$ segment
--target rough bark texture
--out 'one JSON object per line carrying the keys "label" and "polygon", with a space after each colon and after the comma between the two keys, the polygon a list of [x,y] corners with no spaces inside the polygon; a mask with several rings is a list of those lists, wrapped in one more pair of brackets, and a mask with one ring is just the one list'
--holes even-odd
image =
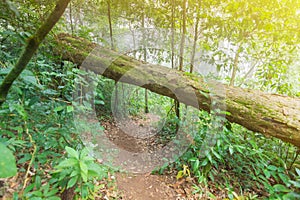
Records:
{"label": "rough bark texture", "polygon": [[[261,133],[268,136],[273,136],[282,140],[293,144],[300,148],[300,99],[273,94],[269,94],[254,90],[230,87],[220,83],[210,81],[206,81],[200,76],[190,74],[161,66],[138,61],[133,58],[119,54],[113,51],[99,47],[92,51],[97,45],[80,38],[75,38],[65,34],[60,34],[57,39],[58,48],[56,53],[60,55],[65,59],[86,67],[90,70],[96,73],[115,80],[132,84],[145,88],[151,91],[177,100],[184,104],[208,111],[216,107],[213,102],[224,105],[220,106],[231,114],[226,116],[229,121],[234,122],[243,126],[250,130]],[[85,60],[91,51],[89,58]]]}

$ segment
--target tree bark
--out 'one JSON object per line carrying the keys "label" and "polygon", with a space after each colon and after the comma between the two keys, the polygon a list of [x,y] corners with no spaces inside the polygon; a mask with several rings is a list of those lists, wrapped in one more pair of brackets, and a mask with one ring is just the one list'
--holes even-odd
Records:
{"label": "tree bark", "polygon": [[171,66],[173,70],[175,68],[174,57],[175,53],[174,52],[175,49],[174,44],[175,40],[174,42],[175,32],[175,8],[174,1],[176,0],[172,0],[171,3]]}
{"label": "tree bark", "polygon": [[111,45],[111,49],[114,50],[114,46],[113,35],[112,23],[111,14],[111,3],[110,1],[112,0],[107,0],[107,12],[109,25],[110,35]]}
{"label": "tree bark", "polygon": [[[180,47],[179,64],[179,70],[182,71],[183,71],[183,67],[184,59],[183,61],[184,53],[185,42],[186,28],[186,6],[187,0],[183,0],[182,5],[182,29],[181,42]],[[180,102],[177,100],[175,100],[175,112],[178,119],[180,119]],[[179,124],[176,124],[176,133],[179,129]]]}
{"label": "tree bark", "polygon": [[71,31],[72,35],[74,35],[74,31],[73,20],[73,13],[72,2],[70,2],[69,11],[69,16]]}
{"label": "tree bark", "polygon": [[236,74],[238,70],[239,58],[241,46],[243,44],[239,44],[241,45],[239,46],[235,55],[233,66],[231,79],[230,80],[230,84],[228,85],[233,86],[234,86],[235,81],[236,77]]}
{"label": "tree bark", "polygon": [[[147,39],[145,38],[145,34],[143,34],[143,52],[144,56],[143,54],[144,58],[143,61],[147,62],[147,46],[148,46],[146,41]],[[145,105],[144,109],[145,113],[149,113],[148,100],[148,91],[149,90],[145,89]],[[145,30],[145,15],[143,12],[142,17],[142,27],[144,33]],[[145,13],[144,7],[143,10]]]}
{"label": "tree bark", "polygon": [[195,25],[195,29],[194,38],[192,51],[191,58],[190,71],[188,72],[193,73],[194,69],[195,59],[196,48],[197,46],[198,36],[199,32],[198,34],[198,29],[200,18],[199,14],[197,14],[196,19]]}
{"label": "tree bark", "polygon": [[[88,66],[88,69],[96,73],[111,79],[143,87],[155,93],[169,97],[196,108],[210,111],[213,107],[212,102],[216,99],[220,99],[226,106],[225,110],[230,113],[225,117],[231,122],[239,124],[252,131],[261,133],[267,136],[272,136],[300,147],[300,99],[274,94],[270,94],[255,90],[233,87],[216,82],[206,81],[203,77],[161,66],[138,61],[134,58],[119,54],[111,50],[98,47],[95,49],[96,45],[88,41],[81,38],[75,38],[65,34],[62,34],[57,37],[57,44],[56,53],[65,59],[81,65],[84,60],[84,66]],[[90,52],[90,56],[86,59]]]}
{"label": "tree bark", "polygon": [[70,0],[59,0],[57,3],[55,8],[47,19],[37,31],[36,34],[29,39],[25,48],[18,61],[11,71],[7,74],[2,83],[0,86],[0,106],[5,102],[8,92],[10,88],[13,83],[18,77],[25,68],[38,48],[40,44],[46,36],[58,21],[64,12]]}
{"label": "tree bark", "polygon": [[184,48],[185,44],[186,28],[186,8],[187,10],[186,5],[187,1],[185,0],[183,0],[182,5],[183,12],[182,15],[182,32],[181,39],[179,61],[179,70],[182,71],[183,71],[183,64]]}

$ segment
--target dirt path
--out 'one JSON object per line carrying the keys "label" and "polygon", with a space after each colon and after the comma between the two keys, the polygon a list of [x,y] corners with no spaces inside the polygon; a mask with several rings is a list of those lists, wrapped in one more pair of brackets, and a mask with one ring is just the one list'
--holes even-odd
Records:
{"label": "dirt path", "polygon": [[[148,173],[144,174],[122,173],[116,173],[116,179],[117,187],[121,195],[123,200],[170,200],[197,199],[192,196],[192,184],[183,180],[177,181],[176,178],[176,174],[168,175],[155,175]],[[151,136],[145,139],[144,137],[136,137],[136,136],[127,134],[114,123],[109,122],[105,122],[102,124],[105,128],[105,133],[115,145],[130,152],[136,153],[145,152],[145,151],[150,152],[160,147],[164,144],[157,143],[156,136],[151,135],[154,128],[147,125],[147,123],[151,122],[151,116],[146,116],[141,119],[137,119],[132,123],[127,124],[126,127],[127,131],[131,129],[138,133],[138,132],[145,135],[149,134]]]}
{"label": "dirt path", "polygon": [[171,178],[166,176],[152,175],[135,175],[117,174],[117,184],[118,188],[122,195],[125,200],[171,200],[175,199],[181,195],[179,193],[178,195],[173,187],[172,180],[169,179]]}

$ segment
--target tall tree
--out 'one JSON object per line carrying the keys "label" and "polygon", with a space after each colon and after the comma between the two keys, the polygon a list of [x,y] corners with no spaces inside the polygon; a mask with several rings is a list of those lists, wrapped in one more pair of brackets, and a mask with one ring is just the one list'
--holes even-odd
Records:
{"label": "tall tree", "polygon": [[185,41],[186,33],[186,23],[187,19],[186,15],[187,5],[187,0],[183,0],[182,3],[182,31],[180,47],[179,64],[179,70],[182,71],[183,71],[184,54]]}
{"label": "tall tree", "polygon": [[175,65],[174,60],[175,52],[174,54],[175,49],[174,45],[175,41],[174,42],[175,38],[175,0],[171,0],[171,68],[174,69],[175,69]]}
{"label": "tall tree", "polygon": [[[146,63],[147,61],[147,41],[146,41],[147,39],[145,35],[145,32],[143,35],[143,55],[144,57],[143,59]],[[149,90],[145,89],[145,110],[144,108],[145,113],[149,113],[148,100],[148,91]],[[143,6],[144,13],[143,11],[142,18],[142,27],[144,33],[146,27],[145,26],[145,13],[144,15],[145,10]]]}
{"label": "tall tree", "polygon": [[199,30],[200,17],[201,1],[202,0],[197,0],[199,1],[195,2],[195,16],[196,14],[194,25],[194,33],[193,44],[191,56],[190,73],[193,73],[195,61],[196,49],[198,40],[199,32],[198,28]]}
{"label": "tall tree", "polygon": [[72,2],[70,2],[69,7],[69,16],[71,31],[72,35],[74,35],[74,30],[73,17],[73,13]]}
{"label": "tall tree", "polygon": [[237,74],[239,61],[239,57],[241,50],[241,46],[243,44],[240,44],[240,45],[237,49],[235,54],[232,70],[232,74],[230,80],[230,84],[228,85],[233,86],[234,86],[235,79]]}
{"label": "tall tree", "polygon": [[111,48],[113,51],[115,47],[114,48],[113,33],[112,23],[111,14],[111,0],[107,0],[107,13],[109,25],[110,38]]}
{"label": "tall tree", "polygon": [[[185,44],[186,30],[186,18],[187,0],[183,0],[182,5],[182,32],[180,46],[179,63],[179,71],[183,71],[184,53]],[[175,100],[175,110],[177,118],[180,119],[180,105],[179,101]],[[176,129],[177,131],[179,128],[177,124]]]}

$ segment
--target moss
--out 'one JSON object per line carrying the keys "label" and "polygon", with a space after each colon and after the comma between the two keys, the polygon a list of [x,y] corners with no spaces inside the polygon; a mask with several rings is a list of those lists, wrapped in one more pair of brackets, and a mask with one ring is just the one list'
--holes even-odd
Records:
{"label": "moss", "polygon": [[[293,107],[286,98],[277,101],[276,98],[266,94],[265,95],[253,90],[246,90],[232,87],[228,87],[219,83],[208,82],[201,76],[184,72],[180,72],[160,66],[149,65],[144,69],[143,63],[125,55],[120,55],[113,51],[98,46],[100,55],[95,55],[92,61],[95,65],[92,70],[96,73],[98,68],[103,72],[104,67],[110,67],[103,75],[107,77],[118,81],[124,74],[129,75],[125,81],[135,85],[146,84],[143,87],[159,94],[167,96],[172,98],[176,98],[170,89],[180,88],[189,94],[196,93],[203,109],[210,110],[210,98],[209,94],[213,93],[212,88],[218,89],[223,87],[226,92],[225,103],[231,115],[227,117],[230,121],[238,123],[254,131],[262,133],[266,135],[272,135],[281,139],[295,144],[300,140],[296,129],[299,128],[297,118],[298,114],[285,116],[283,108],[293,109]],[[63,38],[60,40],[62,55],[69,58],[73,58],[76,64],[90,54],[90,51],[94,49],[93,43],[67,36],[67,39]],[[187,96],[187,104],[189,101],[189,96]],[[285,123],[288,119],[290,123]],[[287,113],[291,112],[288,109]],[[131,70],[135,68],[136,70]]]}
{"label": "moss", "polygon": [[197,75],[187,72],[183,72],[183,75],[187,77],[191,80],[195,81],[199,81],[199,79],[203,79],[203,77]]}

